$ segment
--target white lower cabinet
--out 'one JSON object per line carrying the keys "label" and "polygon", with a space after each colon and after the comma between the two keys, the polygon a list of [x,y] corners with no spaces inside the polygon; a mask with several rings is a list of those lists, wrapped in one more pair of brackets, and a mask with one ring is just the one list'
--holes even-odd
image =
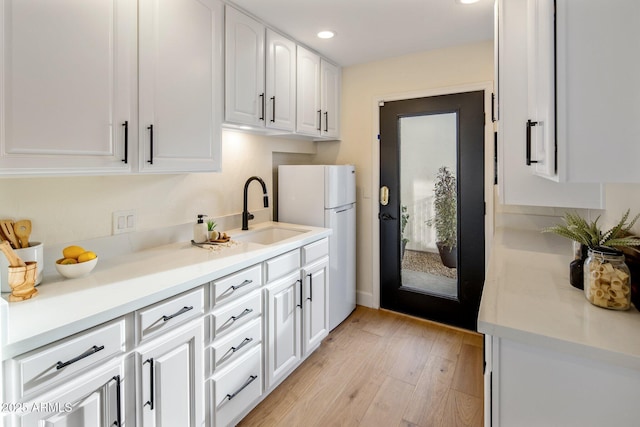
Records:
{"label": "white lower cabinet", "polygon": [[140,426],[178,426],[191,427],[200,426],[204,423],[203,400],[203,381],[204,377],[203,362],[203,347],[204,335],[203,320],[198,320],[168,333],[141,347],[136,351],[138,355],[137,366],[138,379],[137,394],[137,411]]}
{"label": "white lower cabinet", "polygon": [[265,291],[266,309],[268,317],[267,335],[268,339],[268,351],[266,355],[266,362],[269,388],[276,384],[289,373],[292,369],[296,367],[301,359],[302,349],[302,288],[299,271],[295,272],[267,286]]}
{"label": "white lower cabinet", "polygon": [[318,347],[322,341],[328,334],[328,275],[329,263],[328,257],[323,260],[305,267],[302,271],[304,282],[304,304],[303,308],[304,316],[304,354],[307,355]]}
{"label": "white lower cabinet", "polygon": [[36,426],[57,427],[102,426],[125,426],[125,413],[124,406],[125,396],[123,364],[121,358],[118,362],[93,370],[34,399],[20,404],[20,408],[25,409],[17,411],[16,419],[6,424],[7,426],[28,427]]}

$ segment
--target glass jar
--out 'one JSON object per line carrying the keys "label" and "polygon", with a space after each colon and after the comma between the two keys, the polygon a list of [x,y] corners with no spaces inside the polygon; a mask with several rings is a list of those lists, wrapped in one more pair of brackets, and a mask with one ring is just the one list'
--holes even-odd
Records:
{"label": "glass jar", "polygon": [[630,284],[630,276],[629,269],[625,263],[625,258],[623,253],[615,249],[604,246],[589,249],[587,258],[584,264],[584,289],[585,297],[593,304],[600,307],[617,310],[626,310],[630,308],[631,299]]}

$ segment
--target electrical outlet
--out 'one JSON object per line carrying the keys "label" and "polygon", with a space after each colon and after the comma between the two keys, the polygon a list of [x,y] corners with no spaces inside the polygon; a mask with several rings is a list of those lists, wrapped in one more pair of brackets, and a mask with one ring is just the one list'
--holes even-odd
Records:
{"label": "electrical outlet", "polygon": [[135,210],[128,210],[124,211],[117,211],[113,212],[112,217],[112,225],[113,223],[112,232],[113,235],[135,231],[137,224],[137,216]]}

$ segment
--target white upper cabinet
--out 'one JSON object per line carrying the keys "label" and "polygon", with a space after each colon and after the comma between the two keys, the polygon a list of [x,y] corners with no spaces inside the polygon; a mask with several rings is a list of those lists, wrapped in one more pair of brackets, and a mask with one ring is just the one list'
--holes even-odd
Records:
{"label": "white upper cabinet", "polygon": [[340,102],[341,80],[341,69],[321,58],[321,108],[323,116],[323,120],[321,130],[321,135],[328,138],[337,138],[339,134]]}
{"label": "white upper cabinet", "polygon": [[1,92],[0,174],[79,173],[113,173],[130,171],[132,163],[131,152],[135,142],[136,25],[136,3],[127,0],[83,1],[5,0],[2,4],[0,14],[2,32],[0,36],[1,60],[0,66]]}
{"label": "white upper cabinet", "polygon": [[640,168],[637,163],[640,156],[640,85],[637,80],[640,75],[640,2],[636,0],[612,0],[605,3],[597,0],[557,0],[557,49],[558,167],[560,179],[573,182],[640,182]]}
{"label": "white upper cabinet", "polygon": [[293,132],[295,127],[296,54],[296,46],[293,41],[273,31],[254,19],[230,7],[227,7],[225,38],[226,73],[225,88],[225,121],[230,124],[247,125],[258,129],[265,128]]}
{"label": "white upper cabinet", "polygon": [[316,54],[298,45],[297,52],[297,132],[301,134],[331,138],[337,138],[339,134],[339,125],[341,78],[340,68],[328,62]]}
{"label": "white upper cabinet", "polygon": [[[598,184],[572,183],[561,183],[535,175],[536,163],[527,162],[527,133],[528,127],[532,132],[531,160],[538,160],[539,149],[533,147],[534,134],[544,127],[530,126],[529,120],[536,121],[545,121],[549,119],[528,116],[530,115],[529,91],[533,84],[529,82],[529,71],[532,67],[529,54],[528,22],[528,0],[498,0],[498,51],[499,98],[498,145],[500,198],[503,204],[589,208],[604,208],[603,187]],[[547,94],[547,90],[539,95],[540,102]],[[540,69],[549,71],[546,67],[540,66]]]}
{"label": "white upper cabinet", "polygon": [[228,6],[226,10],[225,43],[225,121],[229,122],[264,127],[266,101],[265,96],[265,26],[248,16]]}
{"label": "white upper cabinet", "polygon": [[266,59],[266,117],[265,121],[266,127],[294,132],[295,128],[296,82],[296,43],[267,28],[266,37],[267,54]]}
{"label": "white upper cabinet", "polygon": [[139,62],[140,84],[139,169],[144,172],[218,171],[220,167],[222,102],[222,59],[223,5],[217,0],[140,0],[140,45]]}

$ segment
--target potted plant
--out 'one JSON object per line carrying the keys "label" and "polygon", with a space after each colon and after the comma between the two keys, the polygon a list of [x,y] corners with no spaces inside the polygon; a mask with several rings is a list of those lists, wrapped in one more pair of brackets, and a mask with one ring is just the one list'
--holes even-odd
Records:
{"label": "potted plant", "polygon": [[405,237],[404,233],[410,216],[407,212],[407,206],[402,204],[401,209],[401,259],[403,259],[407,243],[409,242],[409,239]]}
{"label": "potted plant", "polygon": [[543,232],[550,232],[569,239],[577,243],[580,249],[576,251],[575,258],[570,264],[570,285],[583,290],[583,263],[587,256],[588,250],[597,246],[605,246],[614,247],[618,249],[628,248],[636,246],[640,246],[640,238],[631,234],[630,230],[640,217],[640,214],[636,215],[630,222],[627,222],[631,211],[627,210],[620,220],[611,228],[606,231],[602,231],[598,224],[600,215],[593,221],[589,222],[575,213],[566,212],[563,218],[564,224],[557,225],[543,229]]}
{"label": "potted plant", "polygon": [[441,166],[438,171],[434,187],[434,203],[435,215],[427,221],[427,225],[435,227],[436,237],[436,243],[443,265],[450,268],[457,268],[457,185],[456,178],[453,174],[446,166]]}

